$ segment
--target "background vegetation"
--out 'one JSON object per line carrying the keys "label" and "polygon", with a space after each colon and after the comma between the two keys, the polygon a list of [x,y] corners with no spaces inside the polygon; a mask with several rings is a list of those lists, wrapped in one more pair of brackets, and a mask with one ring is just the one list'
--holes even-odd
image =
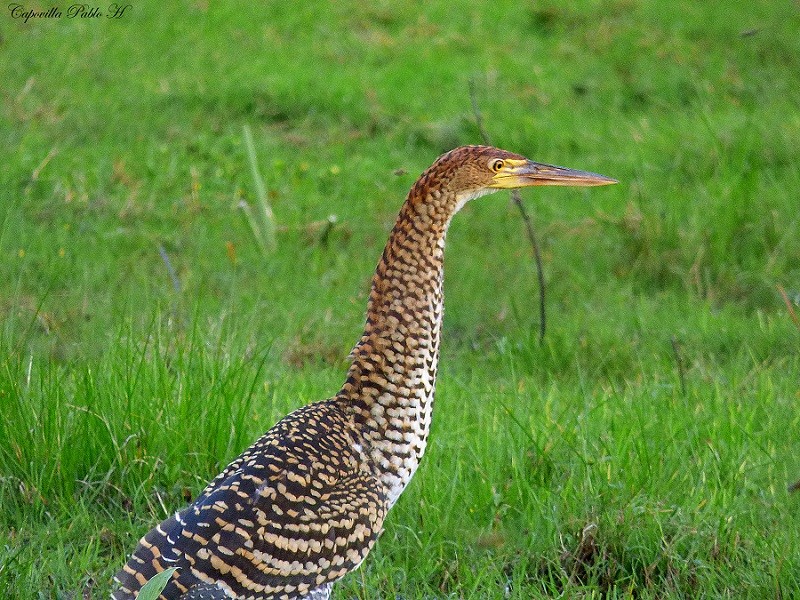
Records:
{"label": "background vegetation", "polygon": [[[522,221],[505,194],[474,202],[456,218],[448,241],[447,308],[442,364],[431,445],[419,473],[389,518],[380,542],[362,568],[336,587],[336,598],[789,597],[800,587],[800,500],[786,489],[799,478],[800,325],[792,319],[800,297],[800,11],[796,2],[715,3],[634,1],[401,3],[166,3],[138,0],[122,19],[19,19],[0,14],[0,314],[0,595],[5,598],[107,597],[111,578],[142,533],[193,496],[222,466],[289,410],[334,393],[342,380],[347,352],[360,334],[369,279],[402,198],[415,177],[444,149],[481,140],[469,105],[471,83],[494,143],[538,160],[613,175],[621,185],[597,190],[541,189],[524,193],[543,246],[549,320],[544,344],[537,344],[536,279]],[[272,252],[249,162],[254,155],[277,226]]]}

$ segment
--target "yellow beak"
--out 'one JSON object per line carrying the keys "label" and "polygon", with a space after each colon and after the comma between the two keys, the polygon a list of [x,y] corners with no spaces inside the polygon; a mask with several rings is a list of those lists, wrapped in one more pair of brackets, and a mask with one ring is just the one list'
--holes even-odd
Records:
{"label": "yellow beak", "polygon": [[598,186],[618,183],[617,180],[599,174],[529,161],[516,161],[506,160],[505,166],[494,176],[490,187],[501,189],[511,189],[539,185],[562,186]]}

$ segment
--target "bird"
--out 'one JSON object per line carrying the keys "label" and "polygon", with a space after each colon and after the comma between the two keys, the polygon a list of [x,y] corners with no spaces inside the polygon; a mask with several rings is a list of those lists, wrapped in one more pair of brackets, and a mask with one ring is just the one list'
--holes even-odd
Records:
{"label": "bird", "polygon": [[536,186],[599,186],[618,182],[599,174],[534,162],[521,155],[489,146],[461,146],[440,156],[414,183],[405,199],[371,280],[364,331],[350,354],[351,361],[342,387],[333,397],[298,408],[278,422],[212,480],[191,504],[172,515],[143,536],[133,554],[115,578],[114,600],[136,599],[142,586],[157,573],[177,566],[160,596],[161,600],[329,600],[334,582],[359,567],[376,542],[388,513],[414,475],[426,450],[431,424],[443,318],[443,265],[446,233],[454,216],[468,201],[499,190]]}

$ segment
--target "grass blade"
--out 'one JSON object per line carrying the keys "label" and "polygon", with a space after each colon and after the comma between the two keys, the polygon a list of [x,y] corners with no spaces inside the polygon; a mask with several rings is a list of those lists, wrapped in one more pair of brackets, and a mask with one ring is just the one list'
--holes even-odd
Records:
{"label": "grass blade", "polygon": [[141,589],[138,596],[138,600],[156,600],[168,583],[173,574],[177,569],[173,567],[161,572],[152,577]]}
{"label": "grass blade", "polygon": [[274,214],[268,200],[266,188],[258,166],[258,162],[251,130],[247,123],[243,127],[244,140],[256,193],[256,198],[259,208],[254,216],[252,208],[245,200],[240,205],[245,211],[248,222],[264,253],[268,254],[273,252],[277,247],[275,234],[276,228]]}

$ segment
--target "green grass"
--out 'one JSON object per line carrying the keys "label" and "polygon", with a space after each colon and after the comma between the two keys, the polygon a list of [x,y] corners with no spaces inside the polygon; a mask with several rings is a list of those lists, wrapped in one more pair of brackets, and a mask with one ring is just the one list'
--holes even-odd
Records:
{"label": "green grass", "polygon": [[[138,2],[123,20],[14,20],[2,13],[0,110],[0,596],[13,599],[107,597],[111,578],[142,533],[201,489],[206,481],[284,413],[336,391],[361,328],[369,278],[401,200],[415,178],[442,150],[481,139],[469,106],[472,81],[493,143],[539,160],[616,176],[622,184],[598,190],[541,189],[524,193],[542,244],[547,282],[548,332],[539,344],[536,278],[523,226],[515,207],[501,194],[472,203],[455,219],[448,243],[443,354],[431,444],[418,474],[387,520],[381,540],[360,570],[337,585],[336,598],[785,598],[800,590],[800,500],[786,488],[799,479],[800,334],[779,291],[783,288],[800,313],[800,165],[800,11],[793,3],[662,3],[585,1],[574,3],[451,3],[421,8],[411,3],[262,4],[254,7]],[[264,206],[274,212],[274,251],[268,228]]]}

